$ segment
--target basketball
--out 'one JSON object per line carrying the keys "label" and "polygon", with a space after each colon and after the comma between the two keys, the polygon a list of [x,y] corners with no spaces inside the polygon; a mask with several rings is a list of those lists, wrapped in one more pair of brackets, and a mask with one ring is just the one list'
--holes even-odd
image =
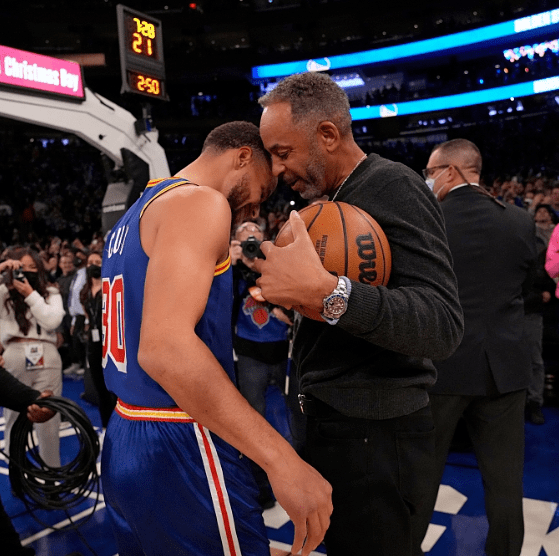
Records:
{"label": "basketball", "polygon": [[[351,204],[335,201],[326,201],[311,205],[300,210],[299,214],[304,222],[316,250],[325,269],[337,276],[345,276],[353,280],[374,286],[387,284],[390,276],[391,268],[391,251],[385,234],[376,220],[363,210]],[[274,242],[276,246],[283,247],[292,243],[294,239],[289,221],[279,231]],[[293,307],[302,315],[315,320],[324,322],[319,312],[303,307]]]}

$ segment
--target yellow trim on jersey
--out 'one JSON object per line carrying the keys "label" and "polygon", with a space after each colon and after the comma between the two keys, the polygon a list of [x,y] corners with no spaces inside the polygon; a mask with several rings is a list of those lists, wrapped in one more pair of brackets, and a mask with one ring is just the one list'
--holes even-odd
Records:
{"label": "yellow trim on jersey", "polygon": [[147,189],[153,187],[163,181],[171,178],[161,178],[157,179],[154,179],[149,181],[145,189]]}
{"label": "yellow trim on jersey", "polygon": [[192,423],[196,421],[189,415],[178,407],[170,408],[151,408],[135,406],[124,402],[118,398],[115,411],[123,417],[130,420],[155,421],[182,422],[188,422]]}
{"label": "yellow trim on jersey", "polygon": [[[176,187],[187,184],[191,184],[190,180],[183,180],[171,184],[160,191],[151,198],[146,203],[142,209],[140,215],[140,220],[142,217],[144,212],[152,202],[164,193]],[[150,188],[160,183],[165,180],[173,178],[165,178],[159,179],[151,180],[146,187],[146,189]]]}
{"label": "yellow trim on jersey", "polygon": [[225,272],[230,268],[231,264],[231,256],[229,255],[227,259],[221,263],[217,264],[214,271],[214,276],[217,276],[224,273]]}

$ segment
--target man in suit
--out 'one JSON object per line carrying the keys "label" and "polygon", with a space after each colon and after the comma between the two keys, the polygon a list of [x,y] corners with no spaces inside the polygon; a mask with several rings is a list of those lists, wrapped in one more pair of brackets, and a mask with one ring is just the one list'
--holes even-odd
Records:
{"label": "man in suit", "polygon": [[455,139],[436,146],[433,150],[424,173],[426,181],[441,204],[465,321],[465,332],[461,343],[453,355],[444,361],[435,361],[438,379],[430,394],[436,430],[435,446],[437,469],[428,506],[431,510],[421,518],[423,535],[426,531],[434,508],[448,452],[459,419],[464,418],[476,455],[485,488],[485,501],[489,530],[485,548],[487,556],[519,556],[523,541],[522,484],[524,452],[524,413],[526,394],[531,374],[530,356],[522,340],[524,316],[523,297],[531,282],[537,253],[534,222],[525,210],[496,200],[479,186],[482,158],[477,146],[465,139]]}

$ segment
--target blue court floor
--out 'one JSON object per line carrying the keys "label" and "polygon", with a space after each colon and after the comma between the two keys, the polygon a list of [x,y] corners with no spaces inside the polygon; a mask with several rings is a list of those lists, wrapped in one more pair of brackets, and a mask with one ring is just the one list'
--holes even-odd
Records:
{"label": "blue court floor", "polygon": [[[525,540],[521,556],[559,556],[559,407],[554,404],[543,407],[547,423],[540,426],[526,424],[526,447],[524,492]],[[487,524],[484,512],[482,484],[473,454],[467,451],[450,453],[434,516],[422,547],[429,556],[482,556]],[[71,511],[70,515],[73,521],[83,525],[73,530],[54,531],[36,522],[28,513],[23,503],[12,495],[8,478],[8,467],[4,458],[0,456],[0,496],[24,544],[33,546],[39,556],[115,556],[117,551],[112,536],[102,495],[97,502],[88,499]],[[272,547],[289,550],[293,532],[292,526],[282,508],[277,505],[264,513]],[[96,429],[100,431],[100,420],[96,406],[80,398],[85,382],[65,377],[63,395],[79,403],[84,409]],[[272,388],[268,394],[269,419],[282,434],[287,434],[283,401],[277,390]],[[68,518],[62,510],[41,511],[38,516],[43,523],[61,528],[68,524]],[[64,423],[61,428],[61,449],[63,459],[65,451],[72,452],[72,429],[64,428]],[[0,423],[0,445],[3,446],[3,417]],[[321,546],[313,555],[317,556],[327,553]]]}

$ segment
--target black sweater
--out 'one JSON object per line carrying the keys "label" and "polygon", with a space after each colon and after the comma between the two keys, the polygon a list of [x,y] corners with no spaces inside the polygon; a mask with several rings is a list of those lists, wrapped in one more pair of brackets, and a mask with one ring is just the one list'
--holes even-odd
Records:
{"label": "black sweater", "polygon": [[296,365],[302,393],[314,395],[347,416],[386,419],[412,413],[428,404],[428,389],[436,381],[436,371],[430,359],[443,359],[451,355],[460,343],[463,332],[463,317],[441,210],[437,201],[419,175],[406,166],[372,154],[359,166],[340,190],[336,200],[359,206],[376,219],[388,237],[392,255],[392,273],[387,287],[374,287],[352,280],[352,288],[347,311],[335,326],[304,318],[294,340],[293,359]]}

